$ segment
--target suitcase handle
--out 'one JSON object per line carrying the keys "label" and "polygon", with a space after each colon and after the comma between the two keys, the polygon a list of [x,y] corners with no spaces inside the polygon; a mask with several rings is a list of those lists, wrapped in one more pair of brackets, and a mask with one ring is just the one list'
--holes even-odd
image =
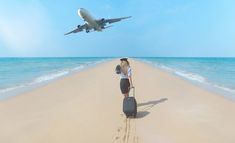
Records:
{"label": "suitcase handle", "polygon": [[129,94],[132,88],[133,92],[131,93],[133,93],[133,97],[135,97],[135,87],[131,87],[129,90]]}

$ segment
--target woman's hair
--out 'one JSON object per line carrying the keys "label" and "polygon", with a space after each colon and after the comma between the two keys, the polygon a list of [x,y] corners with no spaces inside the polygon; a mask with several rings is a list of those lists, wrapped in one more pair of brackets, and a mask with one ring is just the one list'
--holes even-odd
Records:
{"label": "woman's hair", "polygon": [[121,61],[120,67],[121,65],[121,71],[126,75],[127,75],[128,69],[130,65],[128,61],[125,60]]}

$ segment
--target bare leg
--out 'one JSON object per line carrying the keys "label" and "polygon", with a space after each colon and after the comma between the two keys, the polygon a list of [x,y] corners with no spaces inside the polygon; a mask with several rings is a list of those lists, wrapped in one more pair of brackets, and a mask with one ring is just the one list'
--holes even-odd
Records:
{"label": "bare leg", "polygon": [[124,98],[129,97],[130,86],[129,88],[128,86],[129,90],[128,92],[123,94],[124,96]]}

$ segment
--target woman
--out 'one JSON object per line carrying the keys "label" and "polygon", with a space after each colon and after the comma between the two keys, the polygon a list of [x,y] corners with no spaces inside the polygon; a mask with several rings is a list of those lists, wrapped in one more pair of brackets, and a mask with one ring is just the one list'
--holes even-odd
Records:
{"label": "woman", "polygon": [[120,87],[121,91],[125,98],[129,96],[129,92],[130,88],[133,88],[132,79],[132,73],[129,62],[128,62],[127,58],[121,58],[123,59],[120,59],[121,61],[120,67],[121,66],[120,80],[121,78],[120,83]]}

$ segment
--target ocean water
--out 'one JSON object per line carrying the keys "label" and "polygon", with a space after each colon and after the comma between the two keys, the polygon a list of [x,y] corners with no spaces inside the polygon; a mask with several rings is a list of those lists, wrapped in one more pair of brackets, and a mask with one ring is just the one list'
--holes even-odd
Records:
{"label": "ocean water", "polygon": [[234,100],[235,98],[235,58],[138,58],[143,61],[151,64],[159,68],[167,71],[183,78],[191,81],[206,88],[215,92],[218,92],[229,98]]}
{"label": "ocean water", "polygon": [[109,60],[111,58],[0,58],[0,99],[4,99],[17,94],[23,91],[26,91],[31,88],[51,81],[62,77],[72,73],[95,65],[102,62]]}

